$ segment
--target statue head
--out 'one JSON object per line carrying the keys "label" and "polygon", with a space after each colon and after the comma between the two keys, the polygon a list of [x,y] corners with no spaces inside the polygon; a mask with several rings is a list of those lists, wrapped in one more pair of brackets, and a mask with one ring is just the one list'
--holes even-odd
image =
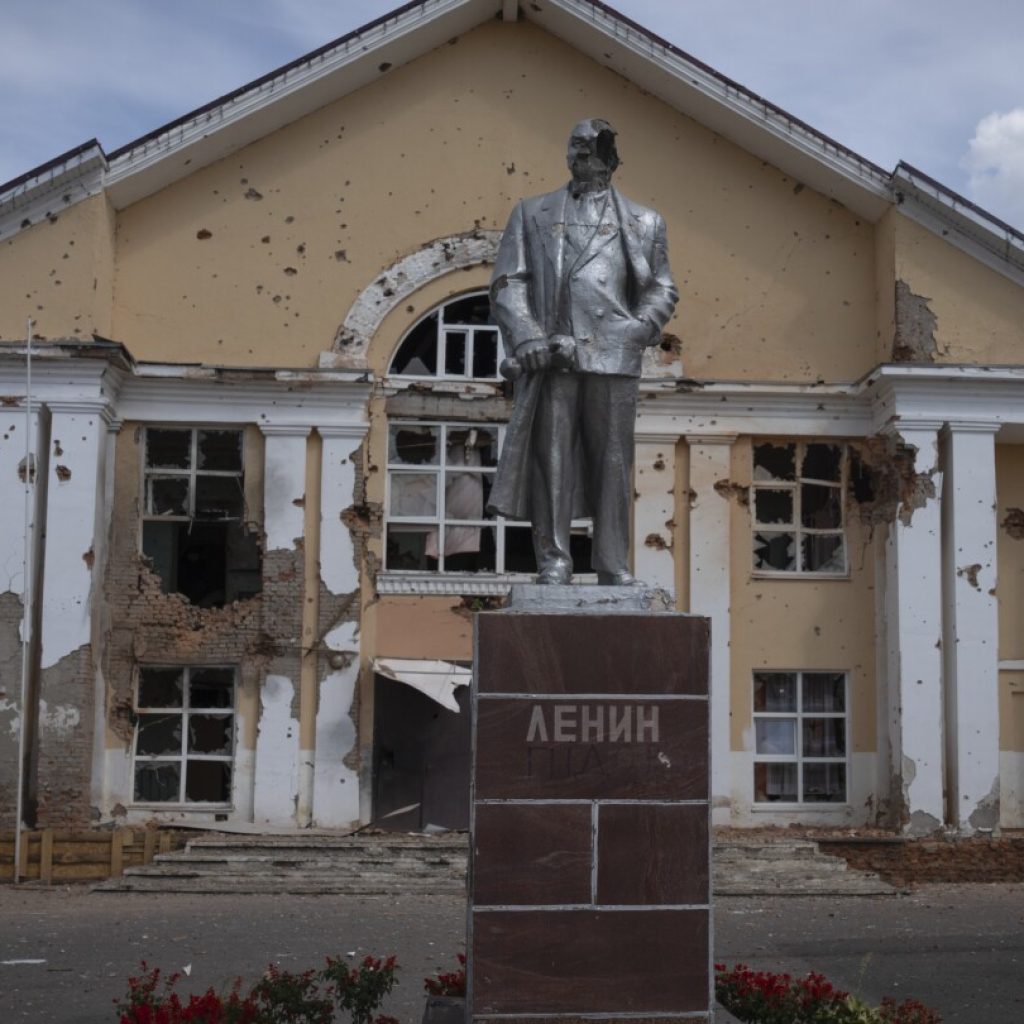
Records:
{"label": "statue head", "polygon": [[609,122],[598,117],[580,121],[573,129],[568,143],[567,162],[574,181],[590,184],[607,184],[620,163],[615,142],[616,132]]}

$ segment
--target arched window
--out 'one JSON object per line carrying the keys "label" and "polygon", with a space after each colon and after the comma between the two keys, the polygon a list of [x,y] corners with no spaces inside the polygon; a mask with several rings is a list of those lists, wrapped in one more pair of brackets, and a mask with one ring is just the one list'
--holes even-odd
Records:
{"label": "arched window", "polygon": [[[487,292],[476,292],[448,301],[421,318],[401,340],[389,365],[389,377],[416,383],[411,403],[403,403],[401,392],[389,401],[385,517],[385,572],[378,575],[378,590],[404,592],[422,587],[431,592],[427,579],[467,575],[501,577],[536,572],[529,524],[495,517],[486,512],[509,406],[500,388],[485,388],[475,399],[452,393],[451,382],[464,381],[495,384],[501,381],[498,369],[504,354],[500,332],[492,317]],[[578,573],[590,572],[589,522],[574,524],[571,548]],[[483,419],[478,402],[488,404],[490,419]],[[430,380],[440,385],[431,394]]]}
{"label": "arched window", "polygon": [[488,292],[476,292],[450,301],[430,312],[411,329],[399,345],[389,367],[390,375],[430,379],[462,380],[467,379],[493,381],[500,380],[498,369],[504,355],[500,333],[491,315]]}

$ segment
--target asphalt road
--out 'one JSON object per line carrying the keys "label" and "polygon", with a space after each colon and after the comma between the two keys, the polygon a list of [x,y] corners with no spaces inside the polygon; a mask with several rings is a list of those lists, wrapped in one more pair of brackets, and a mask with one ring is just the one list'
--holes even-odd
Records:
{"label": "asphalt road", "polygon": [[[22,889],[0,886],[0,1023],[103,1024],[115,1021],[113,1001],[143,958],[170,971],[190,968],[181,990],[188,992],[229,985],[236,975],[253,982],[270,961],[294,971],[320,965],[326,954],[398,954],[401,980],[386,1010],[406,1024],[418,1024],[423,1006],[422,977],[438,968],[451,968],[464,942],[465,903],[453,897],[326,897],[93,894],[82,888]],[[941,1011],[946,1024],[1021,1024],[1024,1020],[1024,885],[927,886],[913,894],[896,897],[720,898],[716,908],[715,959],[801,974],[812,969],[877,1003],[883,995],[912,996]]]}

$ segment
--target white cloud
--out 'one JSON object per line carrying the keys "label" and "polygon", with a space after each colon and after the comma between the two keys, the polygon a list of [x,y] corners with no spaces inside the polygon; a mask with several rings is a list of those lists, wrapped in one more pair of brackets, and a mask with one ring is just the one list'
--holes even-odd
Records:
{"label": "white cloud", "polygon": [[1017,107],[1005,113],[995,112],[985,115],[977,125],[963,164],[969,173],[968,192],[971,199],[1017,227],[1024,227],[1024,107]]}

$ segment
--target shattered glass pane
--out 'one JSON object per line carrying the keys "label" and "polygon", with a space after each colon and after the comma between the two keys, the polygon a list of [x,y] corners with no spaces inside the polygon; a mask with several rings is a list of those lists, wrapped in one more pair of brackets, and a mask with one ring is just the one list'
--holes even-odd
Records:
{"label": "shattered glass pane", "polygon": [[437,427],[409,425],[391,425],[389,433],[389,463],[401,465],[436,465],[438,461],[439,444]]}
{"label": "shattered glass pane", "polygon": [[827,534],[823,535],[805,535],[802,539],[802,558],[804,572],[842,573],[846,572],[844,539],[842,534]]}
{"label": "shattered glass pane", "polygon": [[845,680],[843,674],[831,673],[805,673],[803,677],[803,712],[845,712]]}
{"label": "shattered glass pane", "polygon": [[755,802],[796,802],[798,798],[797,779],[797,765],[793,763],[755,763],[754,768],[754,780]]}
{"label": "shattered glass pane", "polygon": [[505,530],[505,571],[513,573],[535,573],[537,569],[532,540],[532,532],[530,528],[525,526],[507,526]]}
{"label": "shattered glass pane", "polygon": [[768,481],[795,481],[795,444],[777,445],[769,443],[755,444],[753,453],[754,459],[753,478],[755,482]]}
{"label": "shattered glass pane", "polygon": [[390,481],[390,498],[389,511],[392,516],[427,517],[435,517],[438,511],[437,506],[438,475],[434,473],[413,473],[393,472]]}
{"label": "shattered glass pane", "polygon": [[494,467],[497,463],[498,446],[497,441],[497,431],[492,428],[474,427],[466,429],[449,427],[446,434],[446,461],[449,466]]}
{"label": "shattered glass pane", "polygon": [[754,535],[754,569],[787,571],[795,569],[795,538],[793,534],[785,533],[765,533],[759,532]]}
{"label": "shattered glass pane", "polygon": [[755,720],[756,750],[757,754],[796,755],[796,719],[781,719],[759,718]]}
{"label": "shattered glass pane", "polygon": [[243,517],[244,498],[241,478],[236,476],[198,476],[196,480],[195,518],[203,520],[216,520],[239,519]]}
{"label": "shattered glass pane", "polygon": [[801,518],[803,526],[818,529],[833,529],[842,527],[841,488],[824,485],[804,484],[801,488]]}
{"label": "shattered glass pane", "polygon": [[[495,528],[490,527],[443,526],[445,551],[444,572],[496,572],[496,537]],[[432,554],[429,546],[427,554]]]}
{"label": "shattered glass pane", "polygon": [[199,470],[242,472],[242,430],[199,430],[197,442],[198,452],[198,466]]}
{"label": "shattered glass pane", "polygon": [[[438,567],[437,562],[437,527],[399,525],[392,524],[387,527],[386,558],[386,568],[390,570],[423,571],[436,571]],[[426,552],[429,541],[434,553],[429,559]]]}
{"label": "shattered glass pane", "polygon": [[792,490],[754,488],[755,518],[756,523],[793,525],[794,494]]}
{"label": "shattered glass pane", "polygon": [[148,477],[147,482],[147,511],[149,515],[185,516],[189,515],[188,506],[189,478],[185,477]]}
{"label": "shattered glass pane", "polygon": [[840,803],[846,801],[846,764],[812,764],[804,764],[804,789],[803,798],[805,802],[831,802]]}
{"label": "shattered glass pane", "polygon": [[759,712],[793,712],[797,711],[796,688],[796,677],[791,673],[754,673],[754,711]]}
{"label": "shattered glass pane", "polygon": [[182,716],[178,714],[165,714],[159,715],[141,714],[138,718],[136,754],[146,756],[153,756],[182,753]]}
{"label": "shattered glass pane", "polygon": [[397,375],[426,376],[435,376],[437,368],[437,342],[438,314],[435,313],[427,317],[413,328],[400,345],[391,363],[390,372]]}
{"label": "shattered glass pane", "polygon": [[452,376],[465,376],[466,368],[466,332],[459,332],[447,331],[445,339],[445,374]]}
{"label": "shattered glass pane", "polygon": [[233,739],[232,715],[204,715],[190,714],[189,720],[188,753],[231,755]]}
{"label": "shattered glass pane", "polygon": [[229,668],[192,668],[190,672],[190,707],[195,708],[231,708],[233,703],[234,670]]}
{"label": "shattered glass pane", "polygon": [[191,429],[172,429],[146,428],[146,467],[151,468],[188,469],[191,461]]}
{"label": "shattered glass pane", "polygon": [[480,331],[475,334],[472,377],[485,379],[497,377],[498,369],[498,347],[497,332],[487,331]]}
{"label": "shattered glass pane", "polygon": [[484,325],[493,324],[490,307],[489,297],[486,293],[469,296],[449,303],[444,308],[444,321],[448,324]]}
{"label": "shattered glass pane", "polygon": [[138,707],[143,708],[180,708],[182,704],[183,689],[182,684],[182,668],[163,668],[139,667],[139,686]]}
{"label": "shattered glass pane", "polygon": [[840,482],[841,478],[841,463],[842,447],[838,445],[826,444],[807,444],[801,472],[802,478]]}
{"label": "shattered glass pane", "polygon": [[148,762],[135,764],[134,800],[144,802],[177,802],[180,798],[180,765],[176,762]]}
{"label": "shattered glass pane", "polygon": [[834,718],[804,718],[802,722],[803,757],[820,757],[845,756],[846,751],[845,732],[845,719],[836,717]]}
{"label": "shattered glass pane", "polygon": [[231,764],[227,762],[191,760],[187,762],[186,771],[185,800],[189,802],[227,803],[230,799],[231,785]]}

